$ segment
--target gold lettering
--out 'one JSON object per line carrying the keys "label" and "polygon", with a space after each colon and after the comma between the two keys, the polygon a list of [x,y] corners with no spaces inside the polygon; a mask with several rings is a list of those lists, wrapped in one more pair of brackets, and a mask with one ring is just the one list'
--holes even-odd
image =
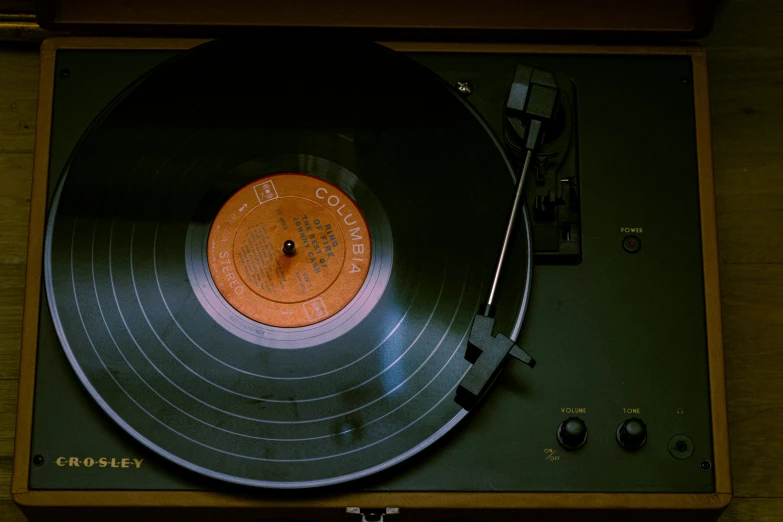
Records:
{"label": "gold lettering", "polygon": [[623,413],[628,414],[640,414],[640,408],[623,408]]}
{"label": "gold lettering", "polygon": [[562,413],[577,414],[583,413],[582,414],[586,413],[586,408],[560,408]]}
{"label": "gold lettering", "polygon": [[145,459],[127,458],[110,458],[103,457],[99,458],[87,457],[81,459],[78,457],[65,457],[61,456],[53,461],[59,467],[83,467],[90,468],[96,466],[103,468],[107,467],[118,468],[134,468],[139,469]]}

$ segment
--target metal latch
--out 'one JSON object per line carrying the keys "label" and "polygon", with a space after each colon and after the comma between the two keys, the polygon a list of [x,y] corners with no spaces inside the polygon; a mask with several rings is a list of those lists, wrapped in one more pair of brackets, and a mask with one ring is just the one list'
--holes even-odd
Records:
{"label": "metal latch", "polygon": [[397,520],[400,513],[399,508],[369,509],[364,509],[357,507],[347,507],[345,511],[345,518],[347,522],[388,522]]}

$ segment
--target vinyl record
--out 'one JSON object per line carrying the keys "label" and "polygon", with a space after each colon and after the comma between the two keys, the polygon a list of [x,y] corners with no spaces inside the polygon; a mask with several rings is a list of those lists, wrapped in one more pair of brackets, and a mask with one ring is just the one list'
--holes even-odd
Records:
{"label": "vinyl record", "polygon": [[[91,126],[70,158],[51,205],[45,247],[45,278],[49,304],[62,346],[84,386],[116,423],[155,452],[194,471],[223,480],[253,486],[297,488],[334,484],[368,475],[417,453],[455,425],[466,414],[453,400],[456,387],[470,365],[463,358],[473,315],[486,296],[513,190],[513,172],[491,132],[464,100],[430,71],[379,45],[354,41],[269,37],[213,42],[178,55],[128,87]],[[519,303],[505,303],[516,308],[520,321],[525,308]]]}

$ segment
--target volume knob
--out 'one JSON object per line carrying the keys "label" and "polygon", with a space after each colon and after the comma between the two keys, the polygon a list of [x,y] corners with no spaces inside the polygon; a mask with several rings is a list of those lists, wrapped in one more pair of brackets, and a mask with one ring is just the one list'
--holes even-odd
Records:
{"label": "volume knob", "polygon": [[626,450],[633,451],[640,449],[646,443],[647,437],[647,432],[645,423],[640,419],[634,417],[627,419],[618,427],[616,435],[618,443]]}
{"label": "volume knob", "polygon": [[575,450],[583,446],[587,439],[588,433],[587,428],[583,420],[578,417],[570,417],[559,425],[557,432],[557,437],[560,444],[567,450]]}

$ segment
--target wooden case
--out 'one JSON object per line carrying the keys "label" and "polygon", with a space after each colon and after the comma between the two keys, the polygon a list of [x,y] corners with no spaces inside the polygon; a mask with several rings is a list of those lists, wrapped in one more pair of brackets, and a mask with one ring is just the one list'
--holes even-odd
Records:
{"label": "wooden case", "polygon": [[202,41],[189,39],[120,38],[50,38],[42,46],[35,159],[33,181],[21,357],[12,496],[27,515],[34,518],[55,514],[58,519],[101,520],[110,517],[117,520],[174,516],[186,516],[191,519],[233,518],[240,520],[276,519],[282,518],[342,520],[346,507],[373,508],[395,507],[405,514],[404,520],[427,519],[475,519],[480,516],[495,519],[518,519],[520,509],[532,514],[558,510],[567,519],[582,511],[592,515],[627,517],[629,510],[651,510],[633,513],[634,519],[659,518],[663,509],[670,516],[681,516],[688,520],[701,511],[714,518],[731,500],[731,487],[718,272],[718,262],[706,58],[702,48],[580,45],[535,45],[498,43],[386,42],[388,46],[401,51],[595,54],[618,55],[685,55],[690,57],[693,69],[706,316],[713,445],[716,474],[714,492],[707,494],[485,492],[481,493],[422,492],[397,493],[363,492],[334,496],[316,493],[316,500],[296,501],[283,495],[274,500],[259,500],[246,490],[231,494],[202,491],[90,491],[32,490],[28,487],[39,308],[41,295],[42,251],[45,223],[49,149],[56,53],[59,49],[186,49]]}

